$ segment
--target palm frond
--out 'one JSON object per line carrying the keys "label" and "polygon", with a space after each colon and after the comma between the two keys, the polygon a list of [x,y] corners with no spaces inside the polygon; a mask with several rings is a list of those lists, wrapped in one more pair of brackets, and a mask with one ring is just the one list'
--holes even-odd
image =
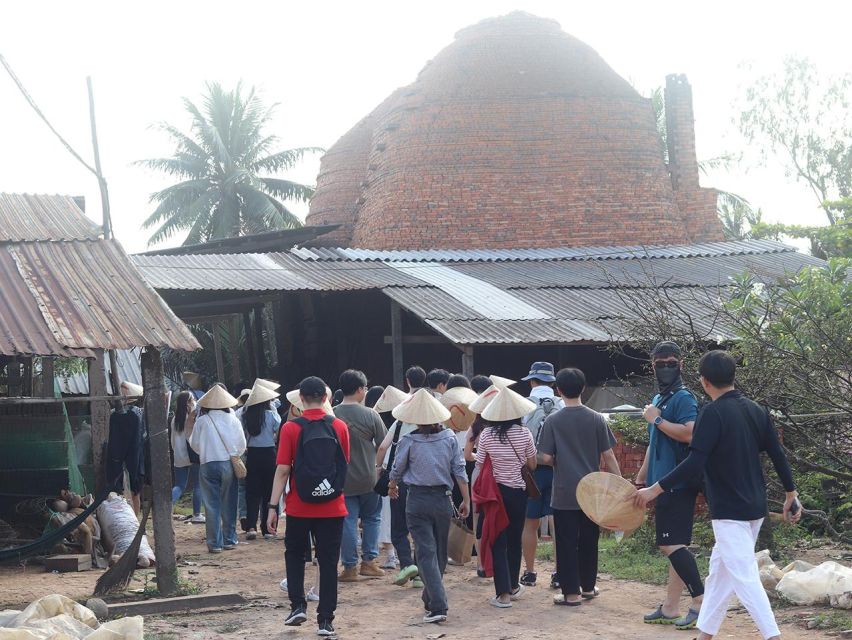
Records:
{"label": "palm frond", "polygon": [[268,172],[272,173],[291,168],[307,154],[318,153],[324,153],[325,149],[318,147],[303,147],[282,151],[257,160],[250,165],[249,169],[254,172]]}
{"label": "palm frond", "polygon": [[308,202],[314,193],[314,188],[310,186],[282,179],[268,178],[260,178],[260,182],[263,184],[265,192],[282,200],[292,200],[300,202]]}

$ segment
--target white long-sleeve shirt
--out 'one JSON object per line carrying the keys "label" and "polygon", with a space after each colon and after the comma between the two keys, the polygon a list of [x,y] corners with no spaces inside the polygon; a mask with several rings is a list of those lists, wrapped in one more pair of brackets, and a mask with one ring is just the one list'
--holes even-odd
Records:
{"label": "white long-sleeve shirt", "polygon": [[233,413],[219,410],[213,410],[197,418],[193,431],[190,437],[190,445],[199,455],[201,464],[216,461],[227,461],[234,455],[239,456],[246,450],[246,441],[242,426],[240,422]]}

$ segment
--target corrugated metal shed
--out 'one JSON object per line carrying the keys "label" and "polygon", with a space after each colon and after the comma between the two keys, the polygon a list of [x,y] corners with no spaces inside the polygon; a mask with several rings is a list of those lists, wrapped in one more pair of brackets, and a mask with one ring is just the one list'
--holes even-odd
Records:
{"label": "corrugated metal shed", "polygon": [[48,197],[39,210],[40,196],[25,196],[31,207],[24,212],[44,211],[48,217],[36,217],[31,230],[20,220],[12,221],[16,212],[9,207],[15,198],[8,198],[4,201],[8,206],[0,211],[0,229],[16,229],[7,238],[29,238],[23,241],[0,242],[0,290],[3,300],[0,310],[0,355],[28,355],[91,356],[93,349],[131,348],[138,346],[167,346],[182,350],[193,350],[201,347],[190,331],[140,275],[117,242],[89,238],[76,240],[46,239],[48,229],[42,225],[56,223],[56,236],[87,236],[79,209],[76,214],[52,208],[56,203],[54,196]]}
{"label": "corrugated metal shed", "polygon": [[101,234],[101,228],[85,216],[72,197],[59,195],[44,195],[0,193],[0,242],[45,241],[96,240]]}
{"label": "corrugated metal shed", "polygon": [[682,298],[687,305],[702,306],[693,319],[707,335],[726,336],[728,332],[715,321],[720,296],[736,275],[748,271],[768,283],[796,272],[805,266],[825,263],[775,241],[739,241],[668,247],[605,247],[529,250],[464,251],[371,251],[355,249],[295,248],[286,253],[233,256],[134,256],[135,264],[154,287],[165,289],[200,290],[308,290],[335,291],[379,289],[450,341],[459,344],[498,344],[606,342],[619,335],[621,320],[630,317],[631,301],[624,293],[650,286],[666,288],[674,299]]}
{"label": "corrugated metal shed", "polygon": [[[142,385],[142,377],[139,348],[131,350],[117,350],[116,359],[119,381]],[[88,374],[84,372],[65,377],[57,375],[56,379],[62,394],[71,395],[88,395]],[[108,353],[103,353],[105,371],[110,371],[110,365]],[[108,392],[112,393],[111,375],[106,378]]]}

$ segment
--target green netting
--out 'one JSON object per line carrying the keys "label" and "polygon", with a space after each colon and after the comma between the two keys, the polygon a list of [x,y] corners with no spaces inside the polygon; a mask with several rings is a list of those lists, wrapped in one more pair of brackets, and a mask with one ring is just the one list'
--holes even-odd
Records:
{"label": "green netting", "polygon": [[[87,494],[86,486],[81,473],[78,467],[78,459],[75,443],[66,406],[63,402],[62,407],[62,415],[64,422],[64,427],[65,439],[67,443],[67,451],[66,464],[69,473],[69,477],[68,481],[70,490],[81,495]],[[60,398],[61,394],[58,381],[54,378],[54,397]]]}

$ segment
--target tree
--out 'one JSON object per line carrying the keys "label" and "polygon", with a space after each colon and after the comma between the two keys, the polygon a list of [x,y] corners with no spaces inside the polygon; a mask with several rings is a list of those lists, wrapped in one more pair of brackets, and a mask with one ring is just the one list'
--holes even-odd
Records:
{"label": "tree", "polygon": [[852,73],[835,78],[824,78],[808,59],[788,57],[781,73],[762,76],[746,89],[739,124],[740,130],[748,141],[765,153],[772,152],[783,162],[788,175],[805,182],[812,192],[831,225],[837,222],[836,212],[830,204],[833,200],[852,196],[852,126],[848,117],[852,84]]}
{"label": "tree", "polygon": [[253,87],[245,95],[241,84],[226,92],[219,83],[209,83],[200,106],[185,97],[182,102],[192,118],[189,135],[166,122],[157,126],[177,145],[173,156],[139,161],[140,165],[166,173],[181,181],[151,195],[150,201],[157,204],[156,209],[142,224],[145,229],[157,228],[148,240],[150,246],[188,229],[185,245],[278,229],[298,228],[302,223],[285,205],[285,201],[308,201],[313,193],[313,187],[274,176],[292,167],[307,154],[323,151],[317,148],[299,148],[273,152],[279,138],[265,133],[275,106],[265,106]]}
{"label": "tree", "polygon": [[762,211],[753,209],[747,201],[732,194],[720,191],[717,202],[717,212],[722,224],[724,236],[728,240],[742,240],[754,237],[754,228],[762,223]]}

